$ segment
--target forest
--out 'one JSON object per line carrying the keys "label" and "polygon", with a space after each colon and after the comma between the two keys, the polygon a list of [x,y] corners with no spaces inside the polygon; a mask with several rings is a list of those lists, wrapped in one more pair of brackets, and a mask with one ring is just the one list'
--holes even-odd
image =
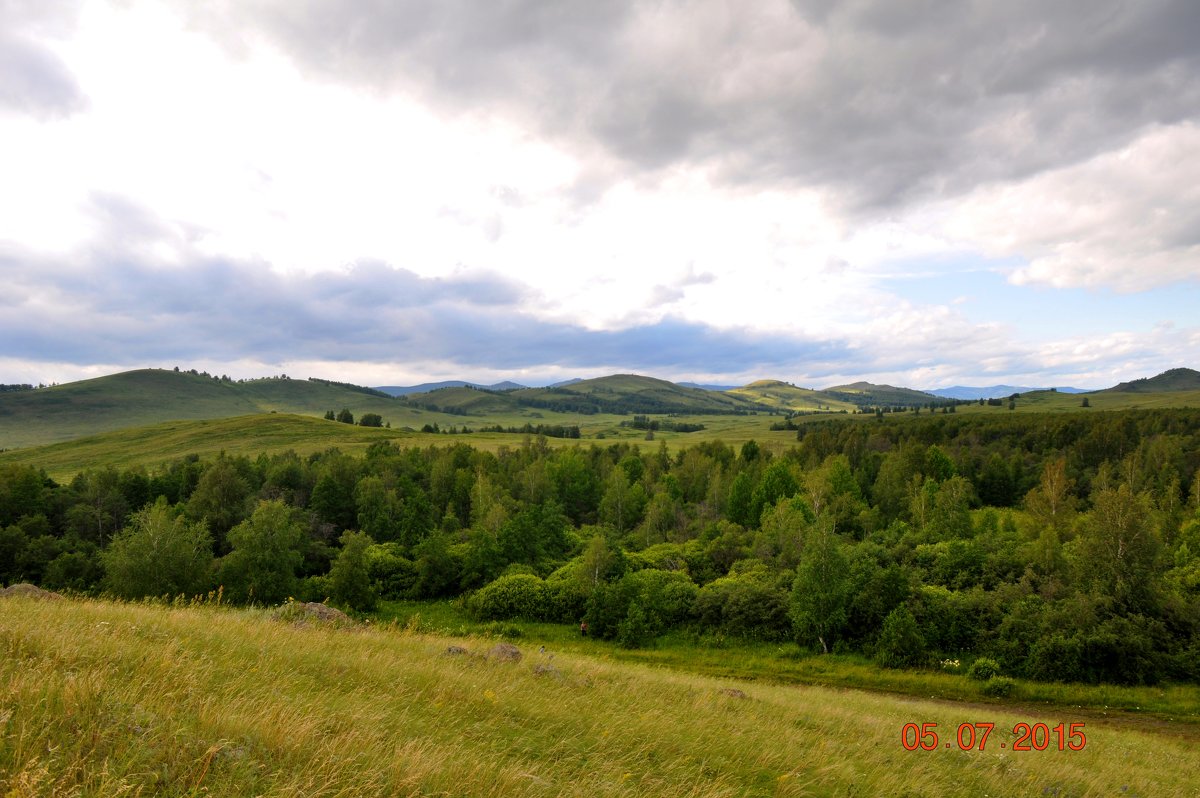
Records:
{"label": "forest", "polygon": [[381,441],[359,458],[341,452],[179,459],[159,468],[92,469],[61,485],[28,465],[0,465],[0,581],[131,599],[217,593],[227,602],[272,605],[292,599],[325,600],[367,614],[383,599],[456,599],[479,619],[529,619],[588,625],[589,633],[630,647],[649,646],[666,631],[686,632],[702,645],[728,639],[795,641],[813,652],[861,653],[885,667],[920,667],[962,657],[983,672],[1036,680],[1151,684],[1166,680],[1200,682],[1200,410],[1156,410],[1063,415],[898,415],[820,419],[799,425],[795,446],[772,452],[752,441],[735,448],[715,440],[700,441],[671,455],[662,443],[552,446],[531,434],[494,453],[473,449],[465,438],[448,445],[405,448]]}

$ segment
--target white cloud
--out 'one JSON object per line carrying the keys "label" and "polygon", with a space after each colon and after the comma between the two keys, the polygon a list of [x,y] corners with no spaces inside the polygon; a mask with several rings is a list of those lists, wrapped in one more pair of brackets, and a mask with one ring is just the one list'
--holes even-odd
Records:
{"label": "white cloud", "polygon": [[1127,293],[1181,281],[1200,280],[1200,158],[1200,128],[1191,123],[1152,129],[1123,149],[1101,155],[1080,164],[1063,167],[1008,185],[983,187],[954,207],[949,220],[948,232],[994,256],[1016,256],[1028,262],[1012,272],[1011,279],[1016,284],[1043,284],[1058,287],[1110,288]]}

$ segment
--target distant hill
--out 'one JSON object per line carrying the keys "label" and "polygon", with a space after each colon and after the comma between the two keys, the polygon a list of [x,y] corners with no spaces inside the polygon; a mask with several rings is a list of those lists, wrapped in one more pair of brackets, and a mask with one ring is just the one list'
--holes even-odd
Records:
{"label": "distant hill", "polygon": [[405,395],[400,399],[412,406],[426,409],[431,411],[461,415],[486,415],[509,414],[520,412],[521,407],[510,391],[494,390],[465,384],[460,386],[443,387],[426,392]]}
{"label": "distant hill", "polygon": [[691,382],[680,382],[676,385],[689,388],[694,388],[711,391],[732,391],[740,386],[734,385],[702,384]]}
{"label": "distant hill", "polygon": [[897,406],[912,406],[921,405],[940,398],[926,392],[886,385],[878,385],[863,381],[822,389],[821,393],[860,406],[888,405]]}
{"label": "distant hill", "polygon": [[[1022,394],[1032,392],[1052,390],[1051,388],[1004,385],[994,385],[981,387],[961,386],[951,386],[946,388],[932,389],[924,391],[938,397],[965,400],[973,400],[993,398],[1004,398],[1016,393]],[[1054,387],[1053,391],[1070,394],[1085,393],[1089,390],[1070,387]]]}
{"label": "distant hill", "polygon": [[1150,378],[1144,378],[1118,384],[1106,391],[1128,393],[1145,393],[1166,392],[1200,390],[1200,372],[1187,368],[1174,368]]}
{"label": "distant hill", "polygon": [[579,381],[566,385],[518,390],[507,394],[523,406],[564,412],[629,414],[637,413],[720,414],[762,412],[771,412],[772,408],[741,396],[678,385],[664,380],[639,375],[624,374]]}
{"label": "distant hill", "polygon": [[789,383],[776,380],[760,380],[747,385],[729,390],[728,393],[762,404],[781,409],[800,412],[811,411],[829,411],[854,410],[857,406],[854,402],[819,391],[795,386]]}
{"label": "distant hill", "polygon": [[458,380],[452,380],[407,386],[379,386],[374,389],[392,396],[402,396],[419,393],[426,393],[440,389],[468,387],[499,391],[513,390],[527,387],[511,381],[506,381],[490,385],[484,385]]}
{"label": "distant hill", "polygon": [[143,369],[33,390],[0,393],[0,450],[63,441],[103,432],[175,420],[215,419],[271,412],[323,416],[326,411],[347,408],[359,419],[364,413],[377,413],[394,426],[420,426],[428,421],[444,422],[449,416],[434,418],[374,389],[329,381],[274,378],[237,382],[185,371]]}

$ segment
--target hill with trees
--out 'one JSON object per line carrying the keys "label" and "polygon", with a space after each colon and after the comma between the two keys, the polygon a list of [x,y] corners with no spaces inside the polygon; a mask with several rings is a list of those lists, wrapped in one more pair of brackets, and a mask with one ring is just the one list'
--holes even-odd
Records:
{"label": "hill with trees", "polygon": [[81,381],[29,390],[0,393],[0,449],[10,449],[69,440],[93,434],[174,420],[230,418],[255,413],[290,413],[318,416],[348,408],[356,418],[368,412],[380,415],[384,422],[399,426],[450,421],[451,416],[432,416],[373,389],[330,381],[290,379],[286,376],[240,381],[193,371],[142,369]]}
{"label": "hill with trees", "polygon": [[627,414],[743,414],[763,412],[774,412],[774,408],[742,396],[682,386],[663,380],[639,375],[621,374],[575,382],[557,387],[523,389],[507,394],[523,406],[570,413],[593,414],[598,413]]}
{"label": "hill with trees", "polygon": [[1200,372],[1187,368],[1174,368],[1150,378],[1144,378],[1122,383],[1107,389],[1108,392],[1121,393],[1143,393],[1189,391],[1200,391]]}
{"label": "hill with trees", "polygon": [[850,411],[857,409],[858,405],[853,402],[826,392],[803,388],[778,380],[760,380],[741,387],[732,389],[726,392],[760,404],[791,412]]}

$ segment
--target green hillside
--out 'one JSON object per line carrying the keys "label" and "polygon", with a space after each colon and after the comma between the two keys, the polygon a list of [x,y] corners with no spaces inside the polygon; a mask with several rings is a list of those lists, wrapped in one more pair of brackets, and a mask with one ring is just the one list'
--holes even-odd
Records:
{"label": "green hillside", "polygon": [[621,374],[586,380],[564,386],[549,388],[535,388],[513,391],[509,395],[524,406],[542,408],[563,412],[632,414],[637,413],[670,413],[715,414],[771,412],[772,408],[742,396],[681,386],[667,381],[639,375]]}
{"label": "green hillside", "polygon": [[476,416],[491,416],[521,413],[521,407],[511,394],[461,386],[436,389],[428,392],[410,394],[402,398],[412,406],[452,413],[459,413]]}
{"label": "green hillside", "polygon": [[450,416],[436,416],[370,389],[317,381],[274,378],[240,382],[224,381],[200,374],[151,369],[143,369],[40,389],[0,394],[0,450],[58,442],[109,431],[173,420],[227,418],[256,413],[274,412],[321,416],[329,410],[350,409],[357,419],[364,413],[377,413],[394,427],[411,426],[418,428],[432,419],[444,423]]}
{"label": "green hillside", "polygon": [[833,398],[848,402],[858,406],[873,406],[882,405],[903,406],[924,405],[931,401],[944,401],[940,398],[924,392],[911,389],[860,381],[854,383],[836,386],[825,389],[820,392]]}
{"label": "green hillside", "polygon": [[1194,391],[1200,390],[1200,372],[1187,368],[1176,368],[1164,372],[1154,377],[1140,379],[1118,384],[1104,392],[1125,393],[1146,393],[1161,392]]}
{"label": "green hillside", "polygon": [[852,411],[858,406],[854,403],[821,391],[797,387],[789,383],[775,380],[761,380],[725,392],[759,404],[790,411],[816,411],[825,410],[838,411],[843,410]]}

